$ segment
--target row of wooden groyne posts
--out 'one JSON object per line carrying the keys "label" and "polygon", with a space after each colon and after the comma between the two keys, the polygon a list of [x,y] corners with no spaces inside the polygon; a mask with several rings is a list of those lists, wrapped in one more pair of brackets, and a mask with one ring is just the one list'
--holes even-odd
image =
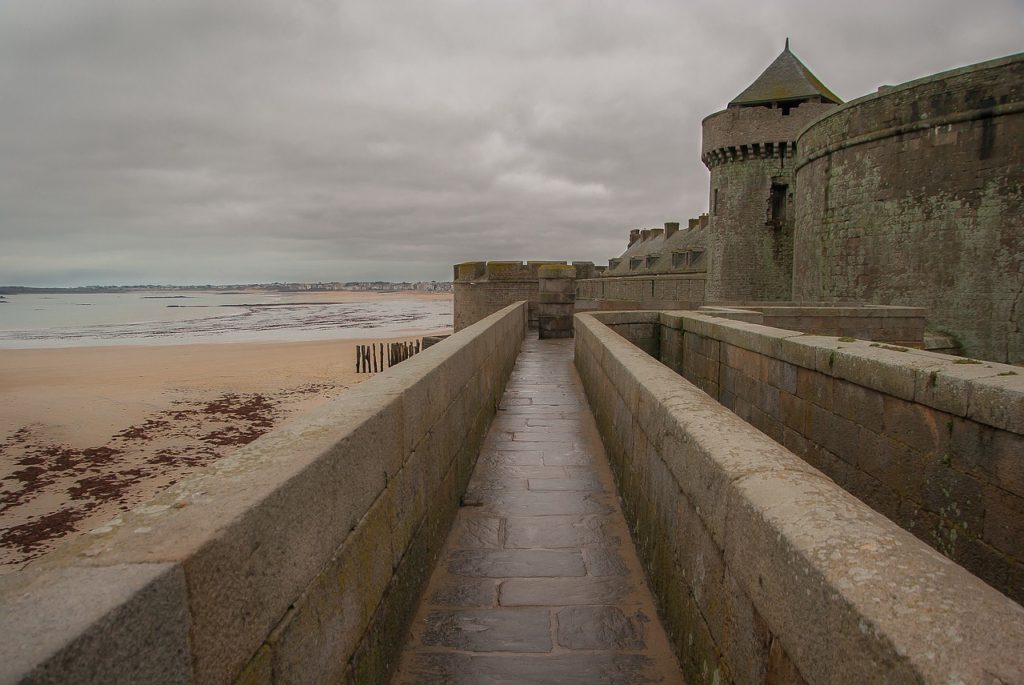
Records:
{"label": "row of wooden groyne posts", "polygon": [[356,345],[355,352],[355,368],[357,373],[380,373],[413,356],[425,349],[445,339],[448,335],[433,335],[408,341],[378,342]]}
{"label": "row of wooden groyne posts", "polygon": [[356,346],[356,373],[376,373],[387,369],[405,360],[421,351],[421,340],[381,343],[360,344]]}
{"label": "row of wooden groyne posts", "polygon": [[[1024,683],[1024,609],[1008,596],[1023,528],[1010,514],[1021,495],[1024,376],[1003,365],[957,365],[953,359],[918,351],[895,351],[687,312],[630,312],[575,315],[575,362],[601,432],[637,546],[683,671],[690,683],[809,682]],[[506,307],[264,436],[93,533],[81,536],[0,583],[0,682],[384,683],[391,675],[409,623],[463,493],[528,328],[527,304]],[[828,472],[837,447],[816,443],[824,425],[843,431],[840,392],[898,408],[904,440],[932,438],[918,423],[949,415],[948,455],[922,466],[945,483],[967,472],[986,494],[981,518],[972,550],[989,550],[990,585],[845,491]],[[803,434],[782,419],[783,392],[803,401]]]}

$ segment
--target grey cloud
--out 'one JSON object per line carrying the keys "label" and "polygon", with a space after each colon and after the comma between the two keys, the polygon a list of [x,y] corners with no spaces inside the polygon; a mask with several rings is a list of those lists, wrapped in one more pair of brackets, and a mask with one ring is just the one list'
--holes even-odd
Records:
{"label": "grey cloud", "polygon": [[784,3],[531,1],[364,2],[237,0],[5,0],[0,9],[0,283],[47,284],[447,278],[453,262],[471,259],[568,258],[601,261],[621,251],[628,228],[687,218],[707,209],[706,171],[699,161],[700,121],[741,91],[778,53],[787,34],[796,53],[839,95],[849,99],[893,83],[1018,50],[1024,13],[1021,3],[996,0],[969,6],[953,0],[836,4],[796,0]]}

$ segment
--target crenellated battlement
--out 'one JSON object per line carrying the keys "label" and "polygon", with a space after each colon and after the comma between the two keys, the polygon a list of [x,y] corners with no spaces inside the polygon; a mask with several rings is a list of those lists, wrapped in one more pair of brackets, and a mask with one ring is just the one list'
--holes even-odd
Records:
{"label": "crenellated battlement", "polygon": [[532,328],[538,326],[539,281],[542,268],[548,266],[573,266],[577,278],[595,278],[603,274],[606,268],[589,261],[524,261],[472,261],[455,265],[453,270],[454,314],[454,328],[458,331],[515,302],[523,300],[528,301],[529,321]]}
{"label": "crenellated battlement", "polygon": [[792,141],[781,141],[779,142],[764,142],[717,148],[706,152],[702,155],[701,160],[709,169],[730,162],[739,162],[757,159],[777,159],[782,160],[796,158],[796,143]]}
{"label": "crenellated battlement", "polygon": [[567,265],[566,261],[474,261],[461,263],[454,266],[453,281],[467,283],[481,281],[502,281],[506,282],[527,281],[537,281],[540,267],[546,265]]}
{"label": "crenellated battlement", "polygon": [[725,162],[764,158],[789,158],[795,160],[795,143],[802,129],[812,121],[835,109],[836,105],[829,103],[816,103],[808,102],[788,109],[764,107],[729,108],[706,117],[702,123],[703,133],[701,159],[708,168]]}

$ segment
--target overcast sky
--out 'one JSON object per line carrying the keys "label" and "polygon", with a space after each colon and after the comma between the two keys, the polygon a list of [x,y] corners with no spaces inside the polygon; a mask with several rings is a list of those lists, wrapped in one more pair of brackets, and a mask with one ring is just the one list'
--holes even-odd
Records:
{"label": "overcast sky", "polygon": [[318,0],[0,0],[0,284],[55,285],[451,278],[451,263],[474,259],[583,259],[602,262],[624,250],[628,230],[696,216],[707,208],[707,172],[699,160],[700,121],[737,95],[777,56],[789,35],[793,52],[844,100],[935,72],[1024,50],[1024,0],[898,0],[847,2],[520,0],[353,2]]}

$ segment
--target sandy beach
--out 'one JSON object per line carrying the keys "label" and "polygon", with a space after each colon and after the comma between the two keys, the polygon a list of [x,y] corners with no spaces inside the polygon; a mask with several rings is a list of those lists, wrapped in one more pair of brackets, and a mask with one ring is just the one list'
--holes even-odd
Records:
{"label": "sandy beach", "polygon": [[[328,401],[344,389],[369,377],[355,371],[355,347],[367,340],[336,340],[303,342],[198,344],[163,346],[125,346],[0,350],[0,573],[8,572],[51,550],[62,538],[90,529],[152,497],[162,489],[244,445],[298,413]],[[309,293],[309,298],[389,297],[367,293]],[[410,340],[430,331],[415,334],[378,340]]]}

